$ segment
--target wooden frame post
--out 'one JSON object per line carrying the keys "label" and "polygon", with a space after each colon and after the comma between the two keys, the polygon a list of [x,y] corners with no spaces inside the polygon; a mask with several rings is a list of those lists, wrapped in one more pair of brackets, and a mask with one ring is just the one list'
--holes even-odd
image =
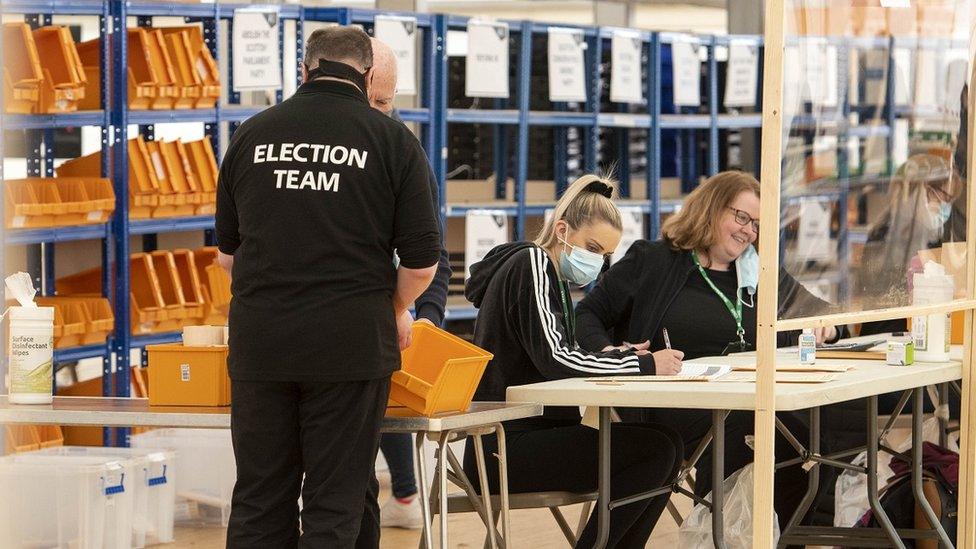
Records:
{"label": "wooden frame post", "polygon": [[[785,13],[783,0],[766,0],[765,15],[764,81],[763,89],[760,217],[763,221],[760,226],[760,266],[759,295],[757,307],[757,375],[755,413],[755,434],[753,536],[753,548],[774,549],[773,508],[775,461],[775,370],[777,332],[779,259],[779,230],[783,135],[783,55],[785,43]],[[713,479],[719,483],[724,479]]]}

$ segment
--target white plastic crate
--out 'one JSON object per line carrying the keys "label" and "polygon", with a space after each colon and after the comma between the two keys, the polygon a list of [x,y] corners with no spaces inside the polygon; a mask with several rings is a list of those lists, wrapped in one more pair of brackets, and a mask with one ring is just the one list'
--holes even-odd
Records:
{"label": "white plastic crate", "polygon": [[127,461],[132,463],[134,475],[133,490],[134,505],[132,546],[138,548],[155,544],[172,542],[174,538],[174,510],[176,487],[176,454],[169,450],[141,448],[130,448],[66,446],[49,448],[32,453],[36,455],[52,455],[70,458],[75,457],[93,457]]}
{"label": "white plastic crate", "polygon": [[72,458],[21,454],[0,458],[0,548],[123,549],[131,547],[133,531],[133,467],[122,461],[103,458]]}
{"label": "white plastic crate", "polygon": [[176,479],[176,508],[174,517],[177,523],[218,523],[224,527],[228,524],[233,489],[236,479],[236,469],[230,431],[225,429],[158,429],[130,436],[130,445],[135,448],[163,448],[176,451],[176,467],[179,473]]}

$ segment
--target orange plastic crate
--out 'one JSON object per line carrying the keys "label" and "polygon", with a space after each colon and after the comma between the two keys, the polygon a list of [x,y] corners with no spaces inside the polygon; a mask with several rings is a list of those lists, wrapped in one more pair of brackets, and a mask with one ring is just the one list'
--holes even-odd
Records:
{"label": "orange plastic crate", "polygon": [[5,227],[10,228],[54,227],[57,213],[56,207],[61,203],[55,186],[41,178],[27,178],[29,179],[9,180],[4,181],[4,205]]}
{"label": "orange plastic crate", "polygon": [[174,109],[187,109],[194,108],[200,102],[203,91],[203,86],[201,78],[194,68],[195,55],[191,55],[191,47],[188,33],[185,29],[177,32],[164,33],[164,41],[171,61],[176,82],[180,92],[179,96],[174,105]]}
{"label": "orange plastic crate", "polygon": [[6,434],[5,439],[6,453],[18,453],[38,450],[40,447],[40,437],[36,426],[32,425],[21,425],[9,424],[5,426],[6,430]]}
{"label": "orange plastic crate", "polygon": [[183,295],[185,306],[187,310],[187,322],[203,319],[205,314],[205,306],[201,290],[201,286],[193,252],[186,249],[173,250],[172,254]]}
{"label": "orange plastic crate", "polygon": [[152,217],[173,217],[194,215],[195,207],[186,201],[188,193],[180,192],[180,188],[185,187],[185,181],[178,181],[183,175],[182,164],[175,150],[171,147],[164,148],[162,142],[152,141],[145,142],[152,169],[154,169],[159,186],[158,205],[152,211]]}
{"label": "orange plastic crate", "polygon": [[219,69],[215,60],[210,51],[205,44],[200,26],[193,26],[164,28],[160,30],[168,37],[175,34],[185,34],[190,64],[200,81],[201,85],[200,96],[194,108],[214,108],[221,95],[221,86]]}
{"label": "orange plastic crate", "polygon": [[71,347],[81,345],[88,325],[87,314],[84,305],[76,301],[63,299],[58,297],[38,297],[34,300],[41,306],[47,306],[55,308],[55,328],[58,333],[55,337],[54,346],[58,348]]}
{"label": "orange plastic crate", "polygon": [[[177,140],[168,142],[157,142],[167,168],[170,183],[174,192],[180,196],[178,204],[198,205],[204,196],[198,190],[198,186],[190,163],[189,154],[182,142]],[[191,216],[196,208],[188,208]]]}
{"label": "orange plastic crate", "polygon": [[393,373],[389,399],[425,416],[446,412],[464,411],[468,408],[488,362],[493,358],[492,354],[445,331],[424,323],[414,323],[412,331],[412,345],[401,353],[401,370]]}
{"label": "orange plastic crate", "polygon": [[230,381],[227,368],[228,346],[200,347],[188,347],[178,344],[146,346],[149,357],[149,405],[194,406],[229,406],[231,401]]}
{"label": "orange plastic crate", "polygon": [[47,26],[33,31],[34,40],[41,63],[44,79],[41,90],[38,112],[45,113],[55,113],[78,111],[79,102],[84,98],[87,78],[73,39],[68,28],[63,26]]}
{"label": "orange plastic crate", "polygon": [[[129,178],[129,213],[131,218],[149,218],[154,207],[158,205],[159,182],[145,141],[142,136],[128,140]],[[101,172],[101,150],[94,153],[67,161],[57,168],[56,172],[59,177],[98,177]]]}
{"label": "orange plastic crate", "polygon": [[158,110],[172,110],[182,94],[177,81],[172,61],[165,43],[165,38],[162,32],[157,29],[146,29],[147,39],[147,50],[150,56],[150,63],[156,72],[157,84],[156,98],[151,102],[151,108]]}
{"label": "orange plastic crate", "polygon": [[200,282],[200,294],[204,304],[204,320],[199,324],[210,325],[227,325],[227,309],[221,310],[214,306],[212,297],[213,293],[210,287],[210,276],[207,269],[212,265],[216,265],[217,251],[217,247],[203,247],[194,251],[194,260],[198,278]]}
{"label": "orange plastic crate", "polygon": [[61,427],[57,425],[36,425],[39,443],[39,448],[47,448],[61,446],[64,444],[64,439]]}
{"label": "orange plastic crate", "polygon": [[196,141],[184,143],[189,155],[191,166],[199,186],[199,191],[203,193],[203,197],[196,211],[197,215],[215,214],[216,189],[218,174],[218,169],[210,137]]}
{"label": "orange plastic crate", "polygon": [[206,270],[212,306],[217,310],[226,315],[228,313],[230,304],[232,297],[230,276],[224,269],[215,263],[206,266]]}
{"label": "orange plastic crate", "polygon": [[41,93],[40,88],[44,77],[39,57],[30,28],[26,23],[3,23],[2,45],[4,54],[4,61],[2,66],[4,111],[10,113],[28,114],[37,112]]}
{"label": "orange plastic crate", "polygon": [[181,328],[188,312],[186,308],[179,276],[176,271],[175,261],[171,252],[167,251],[156,251],[149,254],[159,286],[160,291],[167,314],[167,322],[158,324],[155,331],[172,331]]}
{"label": "orange plastic crate", "polygon": [[108,299],[103,297],[91,296],[58,295],[60,296],[38,298],[39,304],[42,299],[47,305],[55,308],[55,339],[58,340],[61,335],[59,325],[64,323],[59,314],[63,307],[70,305],[79,308],[83,314],[85,323],[83,332],[77,345],[88,345],[98,343],[104,343],[106,338],[114,329],[114,312]]}

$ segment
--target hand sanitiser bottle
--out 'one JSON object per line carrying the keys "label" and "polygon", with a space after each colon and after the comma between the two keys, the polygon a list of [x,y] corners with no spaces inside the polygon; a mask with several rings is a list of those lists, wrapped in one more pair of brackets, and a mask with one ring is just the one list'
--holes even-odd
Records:
{"label": "hand sanitiser bottle", "polygon": [[811,328],[805,328],[799,337],[798,345],[799,351],[799,359],[801,364],[814,364],[816,355],[816,340]]}
{"label": "hand sanitiser bottle", "polygon": [[50,404],[53,400],[53,331],[54,311],[53,307],[38,307],[33,301],[35,293],[30,277],[27,273],[17,273],[5,279],[7,287],[21,305],[9,307],[6,315],[9,322],[7,347],[9,378],[9,402],[16,404]]}

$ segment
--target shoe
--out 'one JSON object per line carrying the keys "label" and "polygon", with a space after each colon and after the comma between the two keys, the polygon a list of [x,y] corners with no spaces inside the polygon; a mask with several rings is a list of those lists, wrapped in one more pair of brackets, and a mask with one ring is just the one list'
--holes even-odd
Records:
{"label": "shoe", "polygon": [[407,503],[403,503],[392,497],[385,503],[381,510],[380,517],[382,527],[387,527],[409,529],[421,529],[423,525],[422,512],[419,497],[415,497]]}

